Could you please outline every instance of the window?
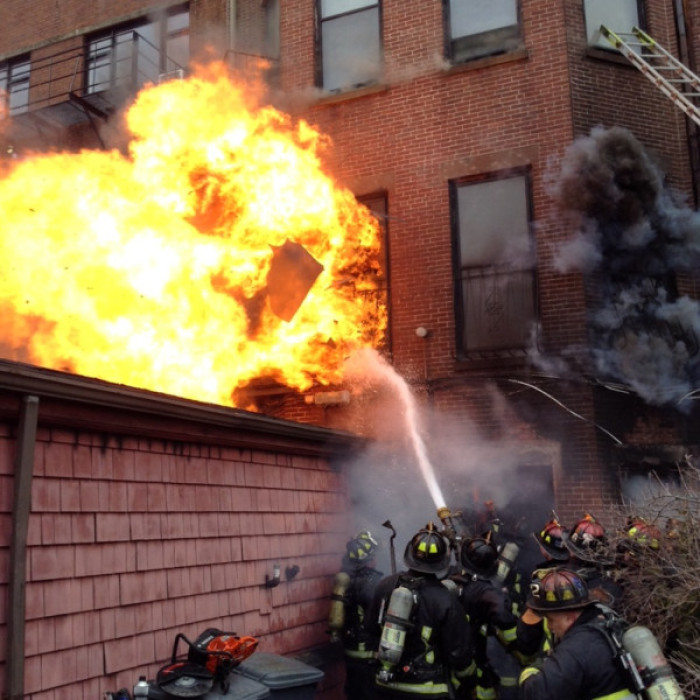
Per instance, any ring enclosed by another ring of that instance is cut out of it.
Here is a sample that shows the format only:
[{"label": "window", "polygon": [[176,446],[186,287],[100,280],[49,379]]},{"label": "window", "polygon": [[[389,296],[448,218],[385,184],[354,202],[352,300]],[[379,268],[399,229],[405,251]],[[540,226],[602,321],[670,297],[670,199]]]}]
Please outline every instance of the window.
[{"label": "window", "polygon": [[0,63],[0,98],[11,115],[26,111],[29,103],[30,65],[30,59],[25,56]]},{"label": "window", "polygon": [[449,39],[447,50],[448,57],[454,62],[461,62],[476,58],[509,52],[521,47],[522,43],[519,15],[518,0],[444,0]]},{"label": "window", "polygon": [[265,13],[265,40],[264,55],[270,58],[279,59],[280,53],[280,13],[279,0],[267,0],[264,7]]},{"label": "window", "polygon": [[600,33],[600,26],[604,25],[615,32],[630,33],[634,26],[641,27],[643,23],[638,0],[616,0],[612,2],[608,0],[584,0],[584,8],[587,39],[588,46],[612,50],[613,48],[609,41]]},{"label": "window", "polygon": [[[383,245],[378,262],[378,273],[379,277],[377,288],[366,301],[376,304],[378,308],[384,306],[390,312],[389,291],[388,236],[387,230],[388,208],[387,197],[385,193],[378,193],[364,196],[358,196],[357,201],[366,206],[378,221],[383,237]],[[390,331],[391,325],[389,321],[386,337],[386,346],[379,349],[390,351]]]},{"label": "window", "polygon": [[527,348],[535,316],[535,272],[534,249],[530,228],[529,180],[526,173],[510,174],[506,177],[492,176],[475,180],[452,182],[451,195],[455,220],[453,225],[456,267],[456,294],[458,355],[463,358],[522,356]]},{"label": "window", "polygon": [[92,38],[88,41],[86,67],[88,93],[95,93],[119,87],[135,90],[150,82],[157,82],[162,74],[171,75],[187,68],[189,60],[189,13],[187,9],[171,9],[156,18],[133,23]]},{"label": "window", "polygon": [[381,72],[380,3],[375,0],[319,0],[319,22],[320,76],[319,83],[325,90],[334,91],[354,87],[360,87],[378,81]]}]

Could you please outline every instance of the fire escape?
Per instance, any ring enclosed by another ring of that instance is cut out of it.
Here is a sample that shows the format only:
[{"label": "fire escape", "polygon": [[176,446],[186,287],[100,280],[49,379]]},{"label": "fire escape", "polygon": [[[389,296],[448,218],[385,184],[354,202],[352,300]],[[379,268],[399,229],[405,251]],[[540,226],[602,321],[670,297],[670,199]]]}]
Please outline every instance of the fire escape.
[{"label": "fire escape", "polygon": [[32,57],[30,79],[25,83],[11,84],[8,93],[11,122],[8,138],[15,143],[48,146],[55,145],[58,134],[74,127],[91,125],[102,148],[104,143],[100,134],[99,123],[104,122],[124,105],[145,85],[185,76],[186,68],[167,57],[163,57],[160,50],[136,31],[131,31],[113,35],[102,42],[65,49],[38,58]]},{"label": "fire escape", "polygon": [[[166,80],[185,78],[188,69],[166,56],[137,30],[112,35],[100,42],[60,50],[37,58],[32,56],[31,71],[27,70],[26,79],[9,85],[8,100],[11,124],[5,136],[8,142],[20,148],[24,145],[54,147],[66,131],[88,125],[92,128],[100,147],[105,148],[99,127],[120,109],[147,83],[157,84]],[[233,73],[272,86],[277,83],[279,63],[277,59],[257,54],[228,50],[222,60]]]}]

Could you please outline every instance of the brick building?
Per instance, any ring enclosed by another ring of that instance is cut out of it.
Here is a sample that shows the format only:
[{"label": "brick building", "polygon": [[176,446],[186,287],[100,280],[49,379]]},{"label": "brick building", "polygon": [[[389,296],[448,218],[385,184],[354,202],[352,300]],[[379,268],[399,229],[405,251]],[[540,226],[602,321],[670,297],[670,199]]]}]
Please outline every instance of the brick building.
[{"label": "brick building", "polygon": [[[647,268],[649,257],[664,258],[668,236],[658,228],[695,208],[700,190],[697,126],[599,34],[601,23],[621,33],[640,26],[694,71],[700,60],[700,7],[690,2],[630,0],[614,3],[603,0],[402,1],[398,0],[192,0],[188,2],[125,0],[116,4],[71,0],[35,2],[30,22],[22,0],[5,0],[0,7],[0,85],[8,91],[12,123],[2,136],[16,154],[26,148],[110,148],[109,115],[143,82],[186,75],[192,59],[222,58],[239,71],[260,70],[256,57],[264,56],[271,103],[296,118],[304,118],[333,138],[327,168],[383,221],[389,322],[386,353],[434,418],[431,430],[447,443],[475,425],[493,463],[506,462],[513,483],[545,482],[543,502],[568,520],[618,501],[625,480],[653,469],[670,479],[684,456],[693,453],[700,440],[693,392],[697,387],[697,279],[679,263]],[[356,406],[324,408],[284,389],[255,395],[258,410],[269,415],[333,427],[355,426]],[[632,214],[610,205],[591,173],[602,164],[615,173],[618,199],[638,206]],[[659,289],[671,305],[682,299],[691,321],[672,314],[667,325],[650,318],[662,305]],[[634,256],[624,256],[610,237],[626,238],[628,230],[648,232]],[[592,231],[576,240],[602,244],[598,254],[572,264],[572,236]],[[656,291],[638,303],[627,324],[622,292],[646,286]],[[672,367],[650,361],[681,348]],[[661,185],[686,197],[685,201],[660,198]],[[691,258],[692,233],[674,239],[688,242],[686,262]],[[604,323],[610,307],[619,323]],[[479,486],[488,495],[488,474]]]}]

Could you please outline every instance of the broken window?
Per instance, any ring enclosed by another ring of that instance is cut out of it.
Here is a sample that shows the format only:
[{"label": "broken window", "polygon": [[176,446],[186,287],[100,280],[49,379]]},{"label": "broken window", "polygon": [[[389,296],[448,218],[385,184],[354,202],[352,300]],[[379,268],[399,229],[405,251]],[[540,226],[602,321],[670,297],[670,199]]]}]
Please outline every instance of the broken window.
[{"label": "broken window", "polygon": [[380,2],[371,0],[319,0],[319,24],[318,47],[320,55],[319,67],[320,73],[318,82],[323,89],[330,91],[361,87],[375,82],[380,78],[382,57],[380,23]]},{"label": "broken window", "polygon": [[588,46],[610,50],[614,50],[609,41],[600,33],[600,26],[604,25],[613,32],[630,33],[633,27],[642,27],[642,18],[639,0],[616,0],[612,2],[608,0],[584,0],[584,9],[587,40]]},{"label": "broken window", "polygon": [[149,82],[157,82],[165,77],[175,77],[183,75],[189,61],[189,11],[185,8],[171,8],[156,17],[142,20],[118,27],[88,39],[86,61],[86,81],[88,93],[96,93],[116,88],[136,90]]},{"label": "broken window", "polygon": [[377,288],[368,293],[367,302],[383,308],[387,310],[387,330],[384,347],[380,350],[391,351],[390,336],[391,323],[390,319],[388,233],[388,205],[386,193],[383,192],[357,197],[358,202],[365,205],[376,219],[380,227],[383,243],[377,262]]},{"label": "broken window", "polygon": [[27,110],[29,99],[30,69],[30,59],[26,55],[0,63],[0,98],[10,115],[16,114]]},{"label": "broken window", "polygon": [[494,176],[473,180],[451,182],[452,208],[455,219],[453,223],[456,266],[456,294],[458,355],[463,358],[495,357],[524,355],[536,317],[534,248],[530,228],[529,180],[526,172],[515,175],[511,171],[507,177]]},{"label": "broken window", "polygon": [[509,52],[521,47],[522,43],[518,0],[444,0],[448,32],[448,56],[452,62],[461,62],[481,57]]}]

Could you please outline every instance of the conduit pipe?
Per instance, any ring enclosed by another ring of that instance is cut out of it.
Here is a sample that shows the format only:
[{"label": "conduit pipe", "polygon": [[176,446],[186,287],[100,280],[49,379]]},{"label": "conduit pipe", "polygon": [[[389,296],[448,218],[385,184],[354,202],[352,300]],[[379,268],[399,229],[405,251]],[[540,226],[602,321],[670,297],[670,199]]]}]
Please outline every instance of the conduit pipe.
[{"label": "conduit pipe", "polygon": [[8,608],[7,615],[7,697],[11,700],[21,700],[24,696],[25,624],[26,555],[28,526],[31,501],[31,490],[38,418],[39,399],[35,396],[28,395],[23,397],[18,425],[14,471],[14,495],[9,570]]}]

